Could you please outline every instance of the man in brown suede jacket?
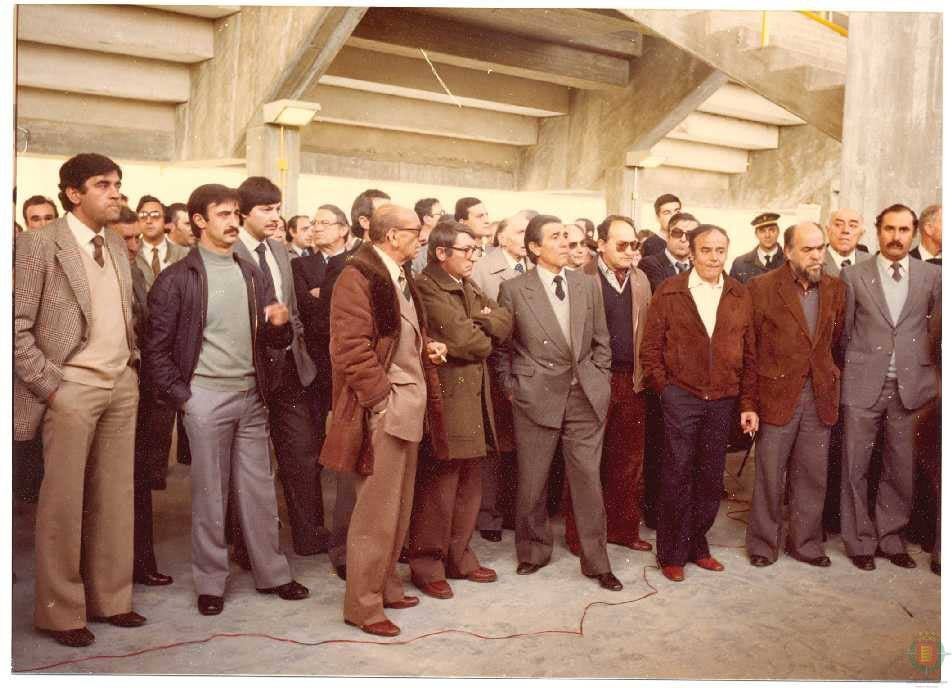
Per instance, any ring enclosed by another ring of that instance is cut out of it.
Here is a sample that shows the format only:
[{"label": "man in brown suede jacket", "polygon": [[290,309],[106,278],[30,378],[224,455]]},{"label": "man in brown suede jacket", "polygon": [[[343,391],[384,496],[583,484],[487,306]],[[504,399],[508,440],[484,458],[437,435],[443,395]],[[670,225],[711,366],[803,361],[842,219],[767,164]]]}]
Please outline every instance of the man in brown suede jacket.
[{"label": "man in brown suede jacket", "polygon": [[705,223],[688,233],[694,268],[662,282],[652,299],[641,349],[641,362],[648,385],[660,395],[664,418],[667,452],[662,470],[657,536],[657,556],[664,575],[672,581],[684,580],[683,566],[690,560],[706,570],[721,571],[724,567],[710,554],[706,534],[716,518],[721,495],[727,443],[739,395],[742,429],[749,433],[757,430],[755,348],[751,297],[742,284],[722,272],[729,241],[725,230]]},{"label": "man in brown suede jacket", "polygon": [[[338,278],[332,299],[330,353],[333,372],[333,419],[321,453],[321,464],[334,470],[356,472],[356,500],[347,535],[347,584],[344,605],[344,621],[374,635],[395,636],[401,630],[385,616],[384,608],[402,609],[418,605],[418,598],[404,595],[403,584],[394,571],[407,532],[413,497],[418,445],[423,437],[428,398],[423,354],[434,364],[445,362],[447,346],[427,339],[424,314],[404,264],[413,259],[418,249],[419,219],[413,210],[386,204],[373,212],[367,241],[357,249]],[[442,436],[442,429],[430,424],[430,436]]]}]

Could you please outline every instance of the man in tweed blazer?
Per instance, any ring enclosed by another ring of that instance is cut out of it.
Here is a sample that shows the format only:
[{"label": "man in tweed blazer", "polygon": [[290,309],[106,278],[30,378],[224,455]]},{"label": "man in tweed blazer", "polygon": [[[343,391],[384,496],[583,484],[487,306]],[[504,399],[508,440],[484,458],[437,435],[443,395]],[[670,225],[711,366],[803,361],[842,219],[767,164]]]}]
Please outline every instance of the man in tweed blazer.
[{"label": "man in tweed blazer", "polygon": [[87,619],[125,627],[142,625],[146,620],[132,610],[132,538],[133,454],[138,378],[132,366],[137,359],[132,310],[132,278],[123,240],[103,227],[119,218],[121,170],[112,160],[97,154],[78,154],[60,168],[60,199],[67,214],[41,230],[17,237],[15,267],[14,439],[26,440],[42,430],[45,471],[36,516],[36,573],[35,626],[66,646],[91,645],[94,635],[86,627]]}]

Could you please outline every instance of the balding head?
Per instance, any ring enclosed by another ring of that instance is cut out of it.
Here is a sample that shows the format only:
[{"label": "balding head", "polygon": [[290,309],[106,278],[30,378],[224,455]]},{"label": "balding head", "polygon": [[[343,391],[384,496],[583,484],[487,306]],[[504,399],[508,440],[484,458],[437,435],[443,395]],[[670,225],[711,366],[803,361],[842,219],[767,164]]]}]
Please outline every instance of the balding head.
[{"label": "balding head", "polygon": [[862,216],[856,211],[849,208],[842,208],[832,212],[828,221],[826,229],[827,240],[833,250],[843,256],[851,254],[855,249],[864,231]]},{"label": "balding head", "polygon": [[389,255],[398,263],[413,259],[419,247],[418,237],[422,226],[419,218],[415,212],[411,209],[391,204],[385,204],[374,210],[370,222],[368,234],[369,240],[378,248]]}]

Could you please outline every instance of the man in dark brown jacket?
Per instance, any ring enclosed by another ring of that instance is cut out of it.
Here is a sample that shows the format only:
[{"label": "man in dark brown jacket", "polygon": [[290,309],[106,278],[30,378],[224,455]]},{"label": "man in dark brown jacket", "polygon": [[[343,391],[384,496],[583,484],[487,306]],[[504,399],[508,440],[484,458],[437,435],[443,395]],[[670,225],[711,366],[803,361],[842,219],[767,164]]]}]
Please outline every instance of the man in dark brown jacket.
[{"label": "man in dark brown jacket", "polygon": [[684,580],[683,566],[690,560],[706,570],[721,571],[724,567],[710,555],[706,534],[716,518],[722,491],[726,449],[738,395],[740,403],[742,429],[749,433],[757,430],[755,349],[751,297],[742,284],[722,273],[729,241],[725,230],[706,223],[688,233],[694,268],[662,282],[652,299],[641,349],[641,361],[647,384],[660,395],[664,418],[667,451],[662,468],[657,537],[657,556],[664,575],[672,581]]},{"label": "man in dark brown jacket", "polygon": [[828,567],[831,561],[824,553],[822,517],[826,488],[827,462],[830,431],[838,416],[840,370],[832,357],[843,328],[846,289],[843,282],[822,272],[826,241],[820,226],[808,221],[788,228],[783,236],[787,265],[750,280],[746,285],[752,299],[757,347],[758,416],[761,424],[757,443],[755,480],[747,533],[747,550],[752,565],[762,567],[776,562],[782,545],[783,503],[789,474],[789,530],[786,549],[794,558],[815,566]]},{"label": "man in dark brown jacket", "polygon": [[[344,621],[374,635],[395,636],[401,630],[385,616],[384,608],[401,609],[418,605],[418,598],[404,595],[403,584],[394,571],[408,528],[414,488],[418,445],[423,437],[429,395],[439,391],[427,389],[424,358],[435,364],[445,361],[446,345],[427,340],[424,315],[404,263],[412,260],[418,249],[419,220],[413,210],[386,204],[372,213],[368,238],[353,254],[336,282],[331,303],[330,353],[333,372],[333,417],[321,454],[321,465],[334,470],[356,473],[356,500],[347,535],[347,585],[344,603]],[[430,422],[430,437],[442,437],[442,429]]]},{"label": "man in dark brown jacket", "polygon": [[466,579],[481,584],[496,581],[496,572],[481,565],[468,545],[475,528],[481,500],[481,462],[486,456],[488,447],[495,449],[495,434],[486,360],[496,343],[509,339],[512,329],[512,315],[482,293],[470,279],[474,263],[483,253],[472,230],[457,221],[445,221],[436,226],[429,236],[428,263],[416,282],[431,334],[447,346],[447,363],[438,368],[448,445],[448,457],[438,459],[424,446],[421,450],[410,529],[410,565],[413,583],[425,594],[440,599],[452,598],[453,592],[446,579]]}]

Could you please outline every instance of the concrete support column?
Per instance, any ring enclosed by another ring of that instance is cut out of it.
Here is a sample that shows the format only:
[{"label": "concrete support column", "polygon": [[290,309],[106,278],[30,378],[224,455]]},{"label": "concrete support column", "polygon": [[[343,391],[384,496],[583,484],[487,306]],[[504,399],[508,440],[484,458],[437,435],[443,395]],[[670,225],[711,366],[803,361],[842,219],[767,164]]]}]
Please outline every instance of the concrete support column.
[{"label": "concrete support column", "polygon": [[638,176],[641,170],[635,167],[623,166],[611,167],[605,171],[605,185],[604,194],[606,202],[606,207],[608,214],[619,214],[637,218],[638,194]]},{"label": "concrete support column", "polygon": [[301,135],[297,128],[268,124],[249,126],[246,136],[246,168],[248,176],[265,176],[281,188],[283,197],[282,208],[282,215],[286,218],[298,213],[298,185],[301,163]]},{"label": "concrete support column", "polygon": [[928,204],[941,202],[942,100],[942,16],[937,13],[904,13],[850,12],[847,82],[843,126],[840,207],[852,207],[862,212],[867,226],[871,228],[876,214],[883,208],[895,202],[905,203],[918,212]]}]

